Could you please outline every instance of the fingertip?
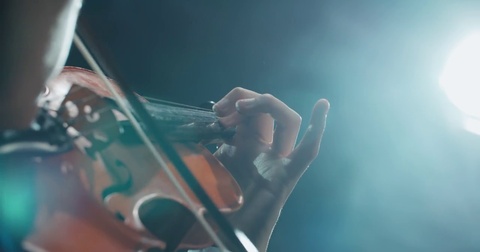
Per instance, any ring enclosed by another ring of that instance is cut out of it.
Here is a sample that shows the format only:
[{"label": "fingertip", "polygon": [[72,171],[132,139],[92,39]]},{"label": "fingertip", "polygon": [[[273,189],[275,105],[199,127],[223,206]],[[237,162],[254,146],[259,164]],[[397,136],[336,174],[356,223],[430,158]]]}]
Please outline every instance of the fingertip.
[{"label": "fingertip", "polygon": [[330,104],[328,100],[326,99],[321,99],[316,102],[316,103],[313,110],[314,116],[313,114],[314,118],[316,115],[322,115],[327,116],[328,113],[330,108]]},{"label": "fingertip", "polygon": [[326,99],[319,99],[314,106],[311,119],[311,124],[315,126],[316,128],[319,125],[325,124],[326,119],[328,112],[330,108],[330,104],[328,100]]},{"label": "fingertip", "polygon": [[224,116],[227,114],[228,110],[229,99],[225,98],[222,98],[222,99],[213,105],[212,108],[213,112],[218,116]]},{"label": "fingertip", "polygon": [[323,98],[319,100],[318,100],[315,105],[314,107],[314,111],[321,110],[319,111],[324,111],[326,115],[327,114],[330,108],[330,104],[328,100]]},{"label": "fingertip", "polygon": [[214,112],[217,117],[222,117],[226,115],[226,113],[224,109],[221,109],[223,108],[218,106],[214,105],[212,107],[212,111]]},{"label": "fingertip", "polygon": [[218,104],[214,104],[212,107],[212,111],[216,114],[214,115],[220,116],[221,112],[220,114],[220,110],[218,106],[216,105]]}]

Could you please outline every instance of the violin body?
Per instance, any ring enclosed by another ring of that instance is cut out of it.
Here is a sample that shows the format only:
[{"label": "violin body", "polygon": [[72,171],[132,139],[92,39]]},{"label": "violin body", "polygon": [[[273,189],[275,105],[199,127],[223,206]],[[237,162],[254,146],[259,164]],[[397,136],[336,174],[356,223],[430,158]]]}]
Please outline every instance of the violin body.
[{"label": "violin body", "polygon": [[[25,249],[32,251],[145,251],[154,248],[164,251],[173,251],[177,249],[193,249],[211,246],[213,242],[199,224],[192,213],[204,214],[205,209],[172,166],[168,159],[165,167],[160,167],[148,149],[130,131],[128,136],[122,125],[125,118],[112,102],[110,92],[103,86],[99,77],[87,70],[67,66],[62,73],[49,85],[48,92],[39,98],[38,105],[62,123],[66,133],[72,140],[72,148],[54,155],[32,157],[32,163],[36,170],[36,193],[38,205],[34,229],[24,242]],[[174,144],[175,148],[196,178],[221,212],[230,213],[239,209],[243,202],[242,194],[240,188],[232,176],[214,156],[199,143],[183,141]],[[185,202],[165,173],[165,169],[170,169],[193,201],[193,205]]]}]

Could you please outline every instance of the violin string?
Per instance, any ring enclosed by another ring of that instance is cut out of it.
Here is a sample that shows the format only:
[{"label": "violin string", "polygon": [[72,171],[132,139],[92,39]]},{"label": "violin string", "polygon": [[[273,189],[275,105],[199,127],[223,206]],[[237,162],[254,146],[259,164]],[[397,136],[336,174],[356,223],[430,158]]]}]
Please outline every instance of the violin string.
[{"label": "violin string", "polygon": [[74,35],[74,42],[87,61],[101,78],[106,86],[114,96],[116,101],[132,124],[132,125],[155,158],[165,172],[169,179],[186,202],[197,219],[219,248],[223,251],[228,251],[222,240],[220,238],[215,232],[213,228],[199,212],[194,210],[196,208],[192,198],[187,193],[175,176],[173,172],[148,137],[141,127],[140,124],[133,115],[129,108],[130,107],[128,102],[118,94],[112,84],[110,83],[100,67],[83,43],[76,32]]},{"label": "violin string", "polygon": [[[178,117],[191,118],[189,119],[195,118],[195,120],[190,120],[193,121],[202,122],[206,122],[210,121],[214,122],[217,118],[213,111],[192,106],[185,105],[185,107],[181,107],[171,106],[163,104],[157,103],[146,103],[145,105],[151,114],[160,113],[169,113],[174,115]],[[97,94],[92,94],[77,100],[70,100],[76,105],[82,105],[87,102],[98,96]],[[76,85],[69,94],[77,92],[83,89],[83,87]],[[181,105],[181,104],[173,102],[164,102],[176,105]],[[93,114],[95,111],[92,111]]]},{"label": "violin string", "polygon": [[[147,101],[153,101],[145,104],[151,115],[158,114],[162,114],[169,113],[177,118],[181,117],[185,120],[189,118],[191,122],[214,122],[217,118],[213,111],[203,108],[187,105],[169,101],[154,98],[150,97],[146,97]],[[85,89],[82,85],[74,84],[67,94],[58,94],[55,96],[50,96],[48,100],[54,100],[58,98],[68,96]],[[98,96],[97,94],[93,93],[78,100],[72,100],[70,101],[78,107]],[[63,109],[67,107],[62,106],[55,112],[63,113]],[[53,111],[52,109],[47,107],[47,109]],[[95,113],[97,111],[91,111],[91,113]]]},{"label": "violin string", "polygon": [[[186,107],[184,108],[157,103],[147,103],[147,109],[153,117],[157,113],[163,114],[168,113],[176,115],[176,122],[180,125],[193,122],[200,123],[211,123],[216,122],[217,118],[212,111],[202,110],[192,107],[190,108]],[[84,104],[99,96],[93,93],[89,95],[75,100],[69,100],[79,108]],[[86,88],[77,84],[71,88],[69,92],[65,95],[50,96],[49,99],[54,99],[71,95]],[[66,122],[66,128],[70,127],[77,123],[83,123],[88,119],[78,116],[67,121]],[[104,106],[89,112],[92,114],[97,113],[102,114],[116,107],[106,104]],[[59,115],[63,113],[66,108],[65,104],[56,110],[47,106],[43,106],[50,111],[55,112]],[[88,134],[91,132],[80,131],[82,135]]]},{"label": "violin string", "polygon": [[203,108],[201,107],[184,104],[174,102],[160,99],[151,97],[143,96],[146,100],[153,102],[154,104],[158,103],[163,104],[167,104],[174,105],[179,107],[190,108],[198,110],[212,111],[209,109]]},{"label": "violin string", "polygon": [[[186,105],[183,107],[173,106],[165,104],[157,103],[146,103],[145,105],[150,109],[154,110],[156,109],[160,109],[164,111],[176,112],[177,113],[182,114],[195,115],[193,114],[203,115],[211,117],[215,116],[214,112],[210,110]],[[178,103],[169,102],[169,103],[178,105]]]},{"label": "violin string", "polygon": [[166,106],[146,104],[145,105],[146,108],[152,116],[157,117],[162,117],[169,116],[179,120],[195,122],[214,122],[218,119],[214,112],[208,111],[199,111],[190,109],[170,107]]},{"label": "violin string", "polygon": [[[197,123],[212,123],[216,121],[217,117],[212,112],[208,112],[204,114],[198,114],[199,111],[193,110],[173,108],[175,112],[179,112],[182,115],[175,115],[178,117],[176,118],[179,122],[179,116],[184,119],[184,123],[196,122]],[[103,106],[97,109],[93,109],[90,113],[91,114],[97,113],[101,114],[105,112],[116,108],[113,106],[108,104],[104,104]],[[93,94],[77,100],[71,100],[77,107],[93,99],[97,95]],[[78,116],[73,118],[67,122],[67,126],[71,126],[76,123],[81,123],[87,118]],[[156,111],[147,107],[147,110],[152,114],[150,115],[155,115],[155,113],[159,113],[172,112],[168,106],[161,111]],[[62,114],[66,108],[66,106],[62,106],[57,110],[56,110],[47,106],[43,107],[50,111],[55,112],[58,114]]]},{"label": "violin string", "polygon": [[179,107],[165,104],[155,103],[146,103],[144,104],[152,108],[158,108],[175,110],[182,111],[182,110],[187,111],[193,111],[199,113],[213,114],[214,112],[210,110],[203,109],[199,109],[191,107],[185,106],[187,107]]}]

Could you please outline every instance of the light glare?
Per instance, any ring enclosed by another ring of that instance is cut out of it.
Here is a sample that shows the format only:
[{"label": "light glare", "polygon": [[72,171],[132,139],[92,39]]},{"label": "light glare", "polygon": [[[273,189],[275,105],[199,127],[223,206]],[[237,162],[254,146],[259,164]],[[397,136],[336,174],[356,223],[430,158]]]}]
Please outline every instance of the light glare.
[{"label": "light glare", "polygon": [[478,118],[480,118],[480,33],[476,33],[469,36],[458,45],[451,54],[446,64],[440,79],[440,84],[450,101],[459,109],[468,116]]}]

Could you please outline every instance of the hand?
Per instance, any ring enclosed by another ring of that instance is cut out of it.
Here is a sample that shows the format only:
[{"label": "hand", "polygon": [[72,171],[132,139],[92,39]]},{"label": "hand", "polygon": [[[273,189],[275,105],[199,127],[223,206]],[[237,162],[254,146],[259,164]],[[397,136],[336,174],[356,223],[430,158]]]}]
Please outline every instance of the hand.
[{"label": "hand", "polygon": [[227,127],[236,127],[236,133],[232,140],[224,144],[216,151],[215,155],[233,175],[243,190],[245,202],[240,211],[230,217],[234,225],[244,231],[260,251],[265,251],[272,231],[281,209],[297,182],[318,153],[321,140],[324,130],[329,104],[327,100],[321,99],[315,104],[309,126],[301,142],[295,147],[297,137],[301,123],[301,117],[294,111],[281,101],[269,94],[260,94],[241,88],[235,88],[217,103],[213,108],[219,118],[220,123]]}]

